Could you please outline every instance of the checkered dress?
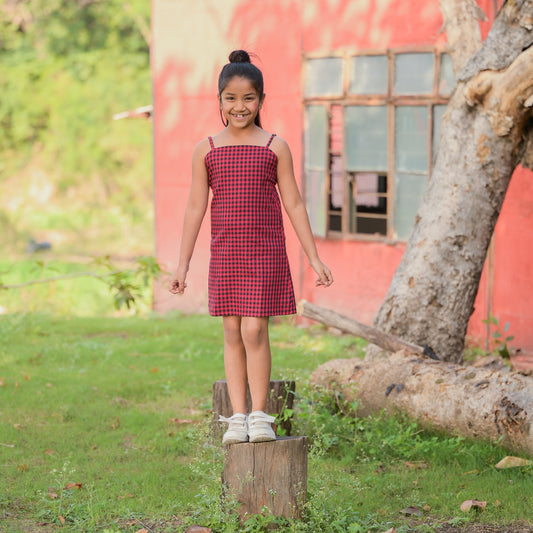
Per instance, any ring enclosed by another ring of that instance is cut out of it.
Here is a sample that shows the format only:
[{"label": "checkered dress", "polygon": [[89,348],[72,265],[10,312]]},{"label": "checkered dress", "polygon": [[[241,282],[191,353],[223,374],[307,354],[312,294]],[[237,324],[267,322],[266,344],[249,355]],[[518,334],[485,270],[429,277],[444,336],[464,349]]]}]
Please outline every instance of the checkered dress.
[{"label": "checkered dress", "polygon": [[211,210],[211,256],[209,270],[209,313],[214,316],[254,316],[259,317],[292,314],[296,312],[293,286],[286,251],[280,200],[276,190],[277,178],[277,156],[270,148],[274,134],[265,146],[245,145],[215,146],[210,136],[211,149],[205,158],[212,193]]}]

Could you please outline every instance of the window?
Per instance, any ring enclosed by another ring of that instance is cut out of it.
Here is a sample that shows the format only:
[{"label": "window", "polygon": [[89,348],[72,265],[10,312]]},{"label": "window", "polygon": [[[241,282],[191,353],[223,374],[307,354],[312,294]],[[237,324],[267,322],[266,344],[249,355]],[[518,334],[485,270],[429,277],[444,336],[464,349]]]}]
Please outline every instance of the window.
[{"label": "window", "polygon": [[304,86],[305,124],[304,167],[307,206],[314,234],[323,237],[344,237],[406,240],[413,226],[415,214],[421,202],[437,149],[440,129],[450,93],[455,84],[451,62],[448,54],[433,50],[418,50],[323,57],[307,57],[304,61]]}]

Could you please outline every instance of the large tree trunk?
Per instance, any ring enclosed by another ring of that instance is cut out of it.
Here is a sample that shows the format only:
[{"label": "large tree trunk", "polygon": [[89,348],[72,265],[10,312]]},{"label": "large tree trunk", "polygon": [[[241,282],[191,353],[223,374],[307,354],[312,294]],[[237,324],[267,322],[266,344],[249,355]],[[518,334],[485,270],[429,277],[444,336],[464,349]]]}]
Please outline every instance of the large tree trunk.
[{"label": "large tree trunk", "polygon": [[[531,0],[515,0],[504,4],[483,47],[468,61],[462,70],[443,121],[438,154],[433,172],[404,254],[374,323],[377,328],[419,345],[430,345],[444,360],[461,361],[468,321],[471,315],[486,254],[512,173],[520,162],[529,166],[533,157],[526,151],[532,144],[533,62],[533,6]],[[441,0],[441,5],[448,4],[453,0]]]},{"label": "large tree trunk", "polygon": [[311,376],[311,383],[328,389],[342,391],[343,397],[350,402],[358,400],[358,415],[364,416],[382,409],[403,411],[425,424],[467,437],[476,437],[494,440],[502,438],[503,445],[533,454],[533,380],[517,373],[486,368],[465,367],[451,363],[423,359],[397,351],[389,357],[368,361],[356,359],[339,359],[330,361],[320,366]]}]

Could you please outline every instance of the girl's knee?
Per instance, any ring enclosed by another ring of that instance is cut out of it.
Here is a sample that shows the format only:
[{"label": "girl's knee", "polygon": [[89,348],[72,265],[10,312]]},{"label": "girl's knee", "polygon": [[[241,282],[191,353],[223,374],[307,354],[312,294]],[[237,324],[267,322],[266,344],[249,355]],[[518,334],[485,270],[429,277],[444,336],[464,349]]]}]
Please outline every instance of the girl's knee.
[{"label": "girl's knee", "polygon": [[241,344],[243,342],[241,334],[241,322],[239,317],[225,317],[223,323],[224,335],[224,339],[225,343],[232,345]]},{"label": "girl's knee", "polygon": [[247,317],[242,319],[241,330],[242,338],[245,345],[261,345],[268,341],[268,318]]}]

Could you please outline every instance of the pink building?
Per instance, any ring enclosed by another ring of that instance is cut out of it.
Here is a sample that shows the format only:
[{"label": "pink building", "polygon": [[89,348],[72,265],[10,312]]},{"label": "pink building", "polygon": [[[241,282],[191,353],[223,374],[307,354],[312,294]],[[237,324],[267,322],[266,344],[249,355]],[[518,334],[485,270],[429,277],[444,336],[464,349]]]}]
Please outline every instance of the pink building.
[{"label": "pink building", "polygon": [[[172,271],[176,265],[181,226],[189,190],[192,152],[197,141],[221,130],[216,94],[218,74],[232,49],[243,48],[257,55],[254,62],[264,71],[266,99],[261,118],[266,129],[283,137],[292,149],[297,179],[305,197],[320,254],[334,273],[335,283],[329,290],[314,289],[314,274],[304,258],[290,224],[286,221],[287,244],[297,298],[325,306],[371,325],[402,255],[428,177],[438,142],[440,122],[454,82],[438,0],[366,0],[223,0],[153,0],[153,49],[156,236],[158,260]],[[533,249],[523,243],[533,224],[533,179],[530,171],[519,168],[513,177],[490,250],[469,329],[470,336],[482,342],[488,334],[482,321],[491,313],[502,325],[509,321],[514,346],[533,353],[533,310],[526,296],[533,293]],[[154,306],[159,312],[177,308],[187,312],[207,312],[207,281],[210,229],[207,215],[192,262],[185,296],[171,296],[163,286],[156,288]],[[493,0],[477,0],[489,19],[481,28],[485,35],[495,15]]]}]

